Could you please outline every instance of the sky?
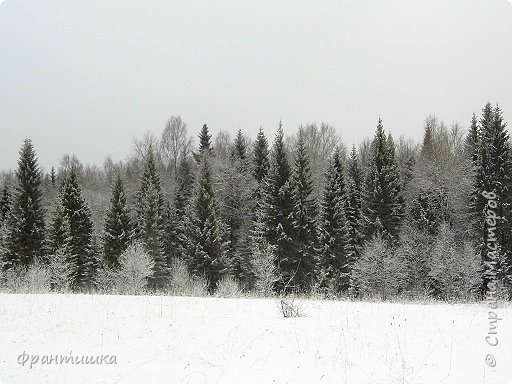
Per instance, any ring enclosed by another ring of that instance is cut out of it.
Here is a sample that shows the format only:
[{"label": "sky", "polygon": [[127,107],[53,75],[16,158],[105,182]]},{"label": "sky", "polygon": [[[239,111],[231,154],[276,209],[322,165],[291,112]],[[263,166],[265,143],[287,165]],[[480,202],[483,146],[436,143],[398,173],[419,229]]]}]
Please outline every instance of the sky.
[{"label": "sky", "polygon": [[150,131],[158,136],[170,115],[181,115],[193,136],[206,122],[214,136],[220,129],[235,133],[239,128],[253,138],[261,125],[271,141],[280,119],[286,133],[293,133],[301,124],[324,121],[334,126],[348,146],[373,135],[378,118],[382,117],[385,129],[397,137],[401,135],[421,139],[424,117],[433,113],[448,124],[455,122],[467,126],[473,112],[479,113],[486,102],[500,103],[507,121],[512,124],[512,4],[506,0],[315,0],[174,1],[92,0],[6,0],[0,3],[0,169],[14,169],[23,138],[32,138],[41,164],[47,169],[57,164],[64,153],[76,154],[82,162],[101,165],[108,154],[116,161],[124,160],[132,147],[133,138]]}]

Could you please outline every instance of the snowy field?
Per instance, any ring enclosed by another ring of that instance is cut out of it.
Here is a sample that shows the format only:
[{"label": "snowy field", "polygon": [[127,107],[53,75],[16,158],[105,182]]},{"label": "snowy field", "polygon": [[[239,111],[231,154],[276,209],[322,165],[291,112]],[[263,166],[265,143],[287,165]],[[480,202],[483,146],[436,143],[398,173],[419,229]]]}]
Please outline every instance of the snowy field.
[{"label": "snowy field", "polygon": [[[499,308],[498,347],[489,347],[484,340],[489,326],[485,305],[418,305],[414,304],[305,301],[303,305],[304,318],[282,318],[275,300],[206,298],[56,295],[0,295],[0,381],[6,384],[23,383],[141,384],[146,383],[380,383],[490,383],[494,384],[507,383],[512,377],[512,307]],[[117,364],[41,364],[44,355],[115,355]],[[40,361],[30,368],[30,360],[22,365],[23,356],[40,355]],[[484,363],[487,353],[494,353],[497,367],[491,368]]]}]

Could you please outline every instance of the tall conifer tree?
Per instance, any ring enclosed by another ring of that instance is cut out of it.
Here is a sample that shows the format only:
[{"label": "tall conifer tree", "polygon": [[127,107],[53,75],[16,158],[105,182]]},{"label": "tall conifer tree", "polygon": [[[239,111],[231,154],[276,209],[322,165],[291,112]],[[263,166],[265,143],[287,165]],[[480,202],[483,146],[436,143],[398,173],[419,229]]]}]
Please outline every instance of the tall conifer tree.
[{"label": "tall conifer tree", "polygon": [[130,218],[130,213],[127,205],[124,185],[120,174],[117,174],[112,188],[112,192],[109,209],[106,215],[103,237],[103,248],[104,260],[108,266],[116,268],[119,266],[119,257],[127,248],[131,239],[132,233],[132,228]]},{"label": "tall conifer tree", "polygon": [[24,143],[20,151],[20,156],[16,173],[17,183],[15,187],[13,199],[8,222],[6,238],[6,253],[4,256],[4,268],[9,268],[19,265],[26,266],[33,262],[36,258],[41,258],[45,256],[45,231],[44,210],[42,204],[42,177],[32,142],[28,138]]}]

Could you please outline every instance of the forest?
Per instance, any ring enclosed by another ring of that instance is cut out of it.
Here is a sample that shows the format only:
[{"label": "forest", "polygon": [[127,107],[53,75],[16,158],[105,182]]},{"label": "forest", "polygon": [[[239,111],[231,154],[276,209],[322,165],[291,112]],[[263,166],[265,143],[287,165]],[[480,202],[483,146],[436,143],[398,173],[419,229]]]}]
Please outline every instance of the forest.
[{"label": "forest", "polygon": [[180,115],[171,116],[159,134],[149,132],[133,141],[133,149],[125,161],[115,162],[107,156],[102,167],[82,164],[75,155],[64,155],[60,163],[45,172],[37,161],[37,144],[28,139],[21,144],[17,170],[0,172],[0,229],[1,285],[3,290],[35,292],[41,289],[63,292],[214,294],[220,290],[267,296],[277,294],[316,294],[326,297],[376,297],[387,299],[402,297],[460,300],[481,298],[489,289],[489,280],[496,279],[501,298],[512,298],[512,144],[500,106],[487,103],[479,115],[469,116],[467,129],[456,123],[449,126],[431,114],[425,120],[422,142],[403,137],[395,138],[378,118],[374,136],[347,149],[336,130],[327,123],[302,125],[294,134],[285,137],[281,121],[274,137],[268,138],[261,127],[254,138],[240,131],[233,138],[225,131],[211,132],[206,124],[201,128],[197,145]]}]

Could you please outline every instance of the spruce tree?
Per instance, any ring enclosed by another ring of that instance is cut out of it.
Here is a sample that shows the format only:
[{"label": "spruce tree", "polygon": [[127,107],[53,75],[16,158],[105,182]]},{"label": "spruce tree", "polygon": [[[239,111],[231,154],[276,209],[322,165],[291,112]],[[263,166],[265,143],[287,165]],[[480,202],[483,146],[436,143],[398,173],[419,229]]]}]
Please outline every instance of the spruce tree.
[{"label": "spruce tree", "polygon": [[20,157],[18,163],[18,168],[15,173],[17,181],[15,188],[11,210],[9,217],[5,244],[6,248],[6,253],[4,256],[4,268],[8,269],[17,265],[27,266],[37,258],[41,258],[45,256],[45,231],[44,210],[42,204],[42,175],[38,165],[36,156],[32,142],[28,138],[24,143],[20,151]]},{"label": "spruce tree", "polygon": [[211,153],[212,148],[211,143],[211,135],[209,132],[207,124],[204,124],[201,131],[199,135],[199,155],[200,155],[205,152]]},{"label": "spruce tree", "polygon": [[50,178],[52,186],[55,186],[56,184],[56,174],[55,169],[52,165],[51,169]]},{"label": "spruce tree", "polygon": [[56,206],[54,210],[50,227],[48,243],[49,251],[50,255],[55,255],[58,251],[63,249],[67,244],[69,240],[69,229],[67,221],[64,214],[64,209],[62,205],[62,195],[59,202]]},{"label": "spruce tree", "polygon": [[478,153],[480,141],[480,128],[478,124],[478,120],[475,113],[473,114],[467,136],[465,142],[465,150],[468,157],[473,163],[477,161],[478,157]]},{"label": "spruce tree", "polygon": [[119,257],[127,248],[131,239],[132,232],[132,228],[130,220],[130,213],[127,205],[124,185],[120,174],[117,174],[113,185],[109,210],[107,211],[103,234],[103,256],[106,265],[113,268],[119,268]]},{"label": "spruce tree", "polygon": [[143,243],[148,254],[152,257],[154,262],[153,273],[150,284],[154,288],[162,288],[167,284],[168,274],[167,261],[164,254],[164,246],[163,242],[164,230],[164,202],[163,195],[161,191],[160,177],[156,167],[156,163],[152,148],[150,147],[146,157],[146,161],[137,198],[137,204],[136,211],[137,215],[136,224],[136,235]]},{"label": "spruce tree", "polygon": [[221,204],[221,219],[226,226],[225,235],[228,243],[226,253],[232,275],[236,278],[243,287],[250,288],[253,279],[250,262],[251,244],[250,234],[255,205],[254,200],[255,181],[252,177],[244,138],[240,131],[233,146],[232,154],[228,162],[222,166],[222,178],[219,182],[219,200]]},{"label": "spruce tree", "polygon": [[11,208],[11,196],[8,189],[7,185],[4,185],[0,199],[0,225],[1,227],[6,220],[8,215]]},{"label": "spruce tree", "polygon": [[239,129],[236,136],[232,151],[232,156],[230,156],[234,159],[237,159],[243,163],[245,163],[245,162],[247,158],[247,148],[246,141],[241,130]]},{"label": "spruce tree", "polygon": [[351,266],[349,255],[349,227],[346,218],[348,204],[345,185],[343,165],[339,156],[339,152],[336,152],[326,174],[326,179],[321,207],[320,221],[320,245],[319,249],[320,253],[320,286],[325,287],[336,293],[340,292],[349,288],[349,281]]},{"label": "spruce tree", "polygon": [[364,225],[362,209],[362,195],[363,175],[355,146],[353,146],[351,152],[348,170],[348,195],[345,207],[348,230],[348,242],[347,246],[348,252],[348,260],[352,263],[359,257],[362,251],[364,238]]},{"label": "spruce tree", "polygon": [[63,214],[69,234],[66,245],[67,261],[70,266],[71,273],[70,277],[70,284],[72,288],[79,291],[91,288],[94,282],[98,266],[98,260],[94,251],[93,236],[93,225],[89,207],[83,199],[81,189],[78,183],[76,171],[72,168],[63,186],[62,199],[62,203]]},{"label": "spruce tree", "polygon": [[180,234],[178,217],[174,206],[167,202],[164,209],[164,221],[163,230],[164,234],[163,239],[163,252],[165,256],[168,269],[172,266],[173,260],[180,256],[180,249],[179,234]]},{"label": "spruce tree", "polygon": [[257,135],[256,140],[254,144],[253,155],[253,176],[260,185],[267,175],[268,175],[270,166],[269,153],[268,141],[261,127],[260,128]]},{"label": "spruce tree", "polygon": [[397,240],[399,229],[403,215],[403,201],[400,178],[395,156],[395,148],[391,137],[386,137],[384,131],[381,118],[379,120],[375,136],[371,146],[371,155],[369,169],[366,180],[365,199],[365,211],[364,215],[366,227],[366,235],[370,238],[376,236],[379,231],[385,240],[393,242]]},{"label": "spruce tree", "polygon": [[316,228],[317,210],[316,202],[313,196],[313,184],[310,167],[310,160],[305,145],[303,132],[299,131],[298,139],[294,159],[294,168],[291,180],[293,207],[291,218],[292,218],[293,231],[292,236],[296,251],[294,255],[292,268],[295,272],[292,281],[292,286],[304,291],[310,287],[313,281],[315,267],[317,263],[315,248],[317,244],[317,232]]},{"label": "spruce tree", "polygon": [[183,241],[185,245],[185,256],[190,272],[196,276],[205,277],[208,282],[208,288],[211,293],[216,289],[218,282],[226,270],[225,253],[225,247],[226,245],[222,239],[221,226],[214,192],[209,155],[205,152],[200,159],[200,168],[195,191],[193,198],[189,206],[184,228]]},{"label": "spruce tree", "polygon": [[[494,192],[497,196],[496,200],[497,206],[494,210],[498,218],[496,222],[496,235],[498,250],[497,269],[500,277],[509,282],[512,269],[512,245],[511,224],[512,220],[511,207],[511,184],[512,164],[510,139],[499,105],[494,108],[488,102],[483,109],[482,117],[480,121],[480,144],[476,166],[476,184],[473,199],[473,205],[474,213],[480,218],[477,222],[477,244],[483,263],[491,261],[488,256],[486,246],[489,227],[485,218],[485,208],[488,200],[482,196],[482,192]],[[485,293],[490,278],[484,273],[481,290]]]},{"label": "spruce tree", "polygon": [[185,156],[181,158],[178,168],[177,181],[177,186],[174,197],[176,213],[180,222],[185,214],[188,203],[193,192],[194,186],[194,175],[191,158],[189,156]]},{"label": "spruce tree", "polygon": [[293,290],[293,281],[296,271],[296,248],[293,239],[293,195],[290,183],[291,173],[291,169],[284,141],[284,136],[281,123],[280,123],[273,146],[271,154],[271,163],[269,173],[264,185],[262,202],[264,211],[264,223],[267,243],[273,248],[279,270],[280,281],[276,283],[275,287],[278,291],[289,290]]}]

